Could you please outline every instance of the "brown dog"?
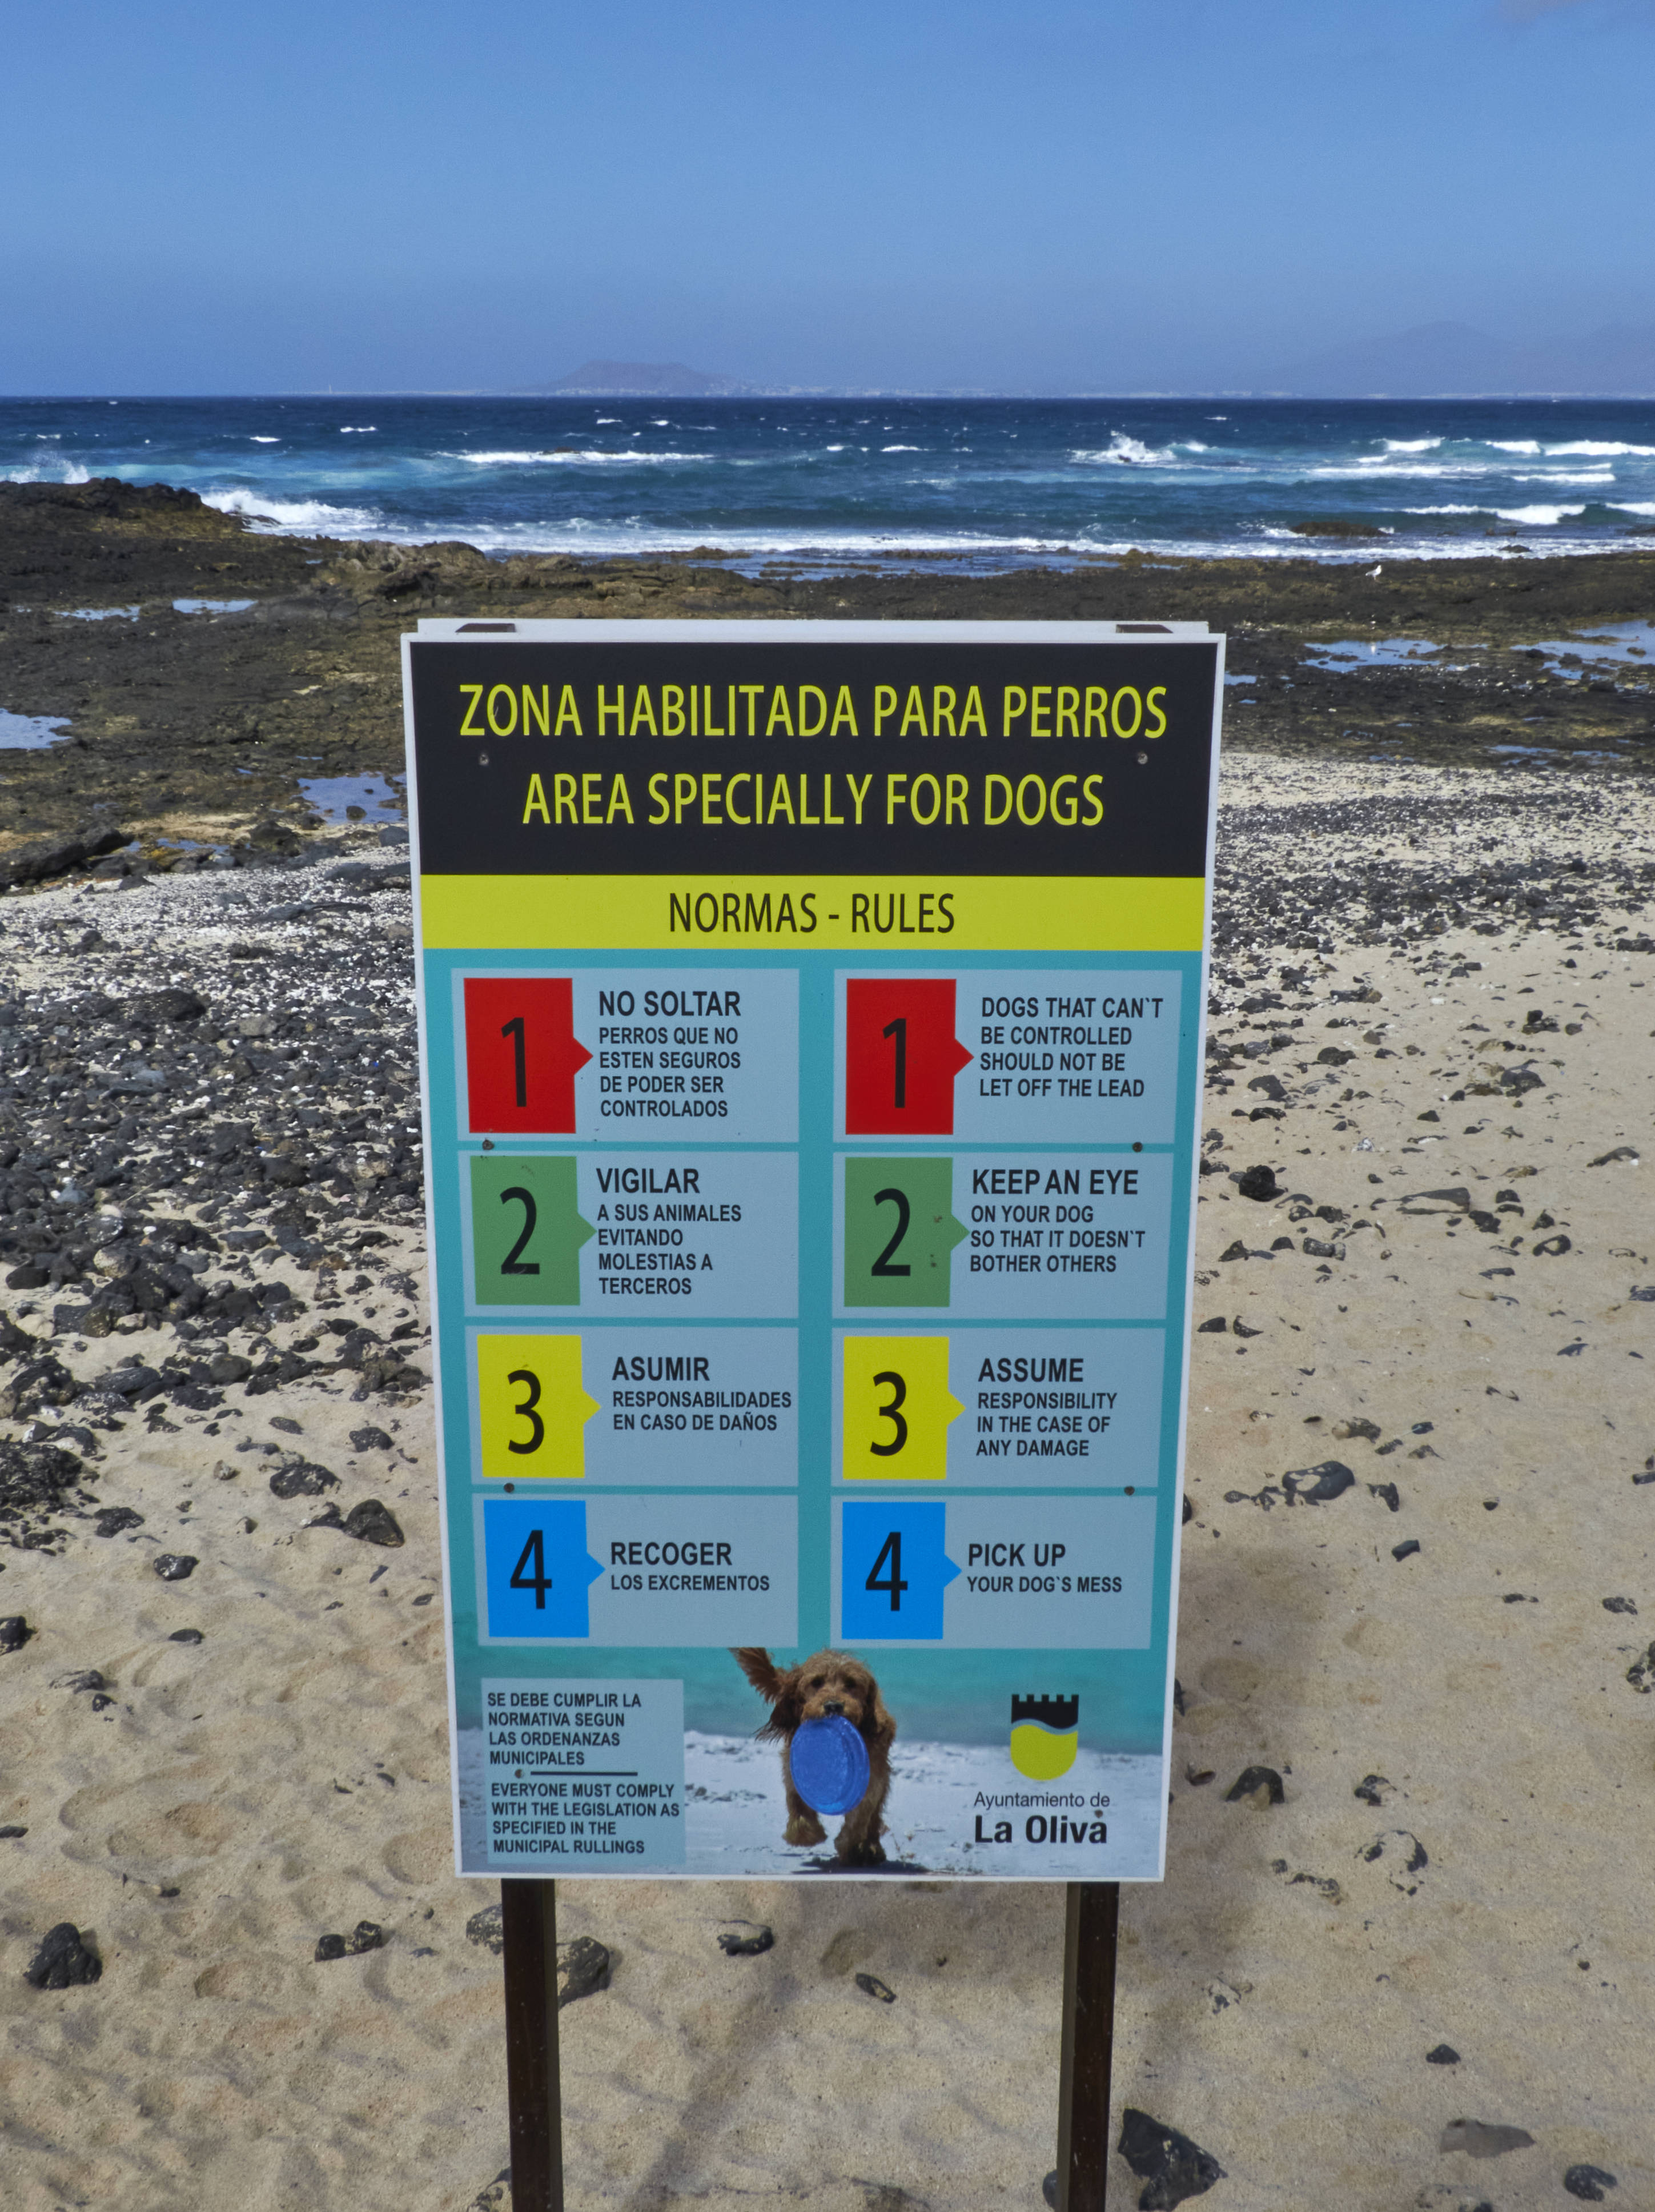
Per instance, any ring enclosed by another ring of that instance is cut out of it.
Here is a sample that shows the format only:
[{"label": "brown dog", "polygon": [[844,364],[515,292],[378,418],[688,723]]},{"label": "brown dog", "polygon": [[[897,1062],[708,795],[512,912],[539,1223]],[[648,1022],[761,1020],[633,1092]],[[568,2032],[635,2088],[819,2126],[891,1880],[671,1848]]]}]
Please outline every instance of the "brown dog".
[{"label": "brown dog", "polygon": [[742,1648],[732,1654],[752,1686],[773,1707],[759,1736],[780,1741],[788,1818],[784,1840],[792,1845],[811,1845],[826,1841],[826,1832],[817,1814],[797,1793],[793,1782],[789,1753],[792,1735],[803,1721],[840,1715],[862,1735],[870,1759],[870,1782],[863,1797],[846,1816],[834,1844],[837,1859],[846,1867],[882,1865],[886,1856],[879,1839],[883,1829],[882,1813],[889,1786],[888,1753],[897,1732],[896,1723],[883,1705],[876,1680],[866,1666],[847,1656],[827,1649],[794,1667],[779,1670],[764,1648]]}]

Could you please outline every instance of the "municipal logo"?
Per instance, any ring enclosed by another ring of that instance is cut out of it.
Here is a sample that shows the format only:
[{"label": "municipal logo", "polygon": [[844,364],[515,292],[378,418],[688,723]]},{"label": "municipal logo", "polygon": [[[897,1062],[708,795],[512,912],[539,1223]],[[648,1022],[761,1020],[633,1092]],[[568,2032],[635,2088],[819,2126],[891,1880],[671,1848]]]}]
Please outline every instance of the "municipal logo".
[{"label": "municipal logo", "polygon": [[1009,1748],[1013,1763],[1018,1772],[1034,1781],[1052,1781],[1067,1772],[1073,1764],[1078,1750],[1078,1696],[1014,1695],[1011,1701]]}]

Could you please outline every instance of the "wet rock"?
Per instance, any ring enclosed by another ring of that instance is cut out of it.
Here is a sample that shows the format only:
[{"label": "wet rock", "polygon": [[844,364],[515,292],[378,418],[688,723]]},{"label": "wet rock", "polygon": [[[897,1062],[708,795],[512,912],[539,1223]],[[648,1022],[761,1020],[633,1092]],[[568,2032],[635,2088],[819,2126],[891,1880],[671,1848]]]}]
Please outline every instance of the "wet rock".
[{"label": "wet rock", "polygon": [[1284,1194],[1276,1182],[1274,1170],[1267,1165],[1259,1164],[1250,1168],[1243,1172],[1238,1179],[1238,1188],[1242,1196],[1261,1203],[1269,1201]]},{"label": "wet rock", "polygon": [[345,1938],[337,1933],[325,1933],[318,1939],[313,1954],[314,1962],[326,1962],[344,1957],[348,1952]]},{"label": "wet rock", "polygon": [[401,1547],[405,1541],[403,1532],[388,1508],[378,1499],[369,1498],[360,1503],[345,1516],[342,1524],[343,1533],[355,1539],[384,1547]]},{"label": "wet rock", "polygon": [[773,1930],[768,1925],[739,1923],[736,1928],[719,1930],[716,1941],[727,1957],[759,1955],[771,1949],[774,1942]]},{"label": "wet rock", "polygon": [[23,1614],[0,1617],[0,1654],[8,1654],[21,1650],[35,1632]]},{"label": "wet rock", "polygon": [[1460,2063],[1460,2054],[1446,2043],[1440,2043],[1426,2054],[1426,2063],[1436,2066],[1452,2066]]},{"label": "wet rock", "polygon": [[887,2004],[893,2004],[896,2000],[896,1993],[879,1978],[870,1973],[858,1972],[853,1977],[856,1986],[869,1996]]},{"label": "wet rock", "polygon": [[199,1562],[195,1555],[167,1553],[160,1554],[153,1562],[153,1571],[159,1578],[169,1583],[180,1582],[188,1579]]},{"label": "wet rock", "polygon": [[503,1954],[504,1942],[502,1907],[498,1902],[481,1910],[469,1917],[464,1926],[467,1940],[498,1956]]},{"label": "wet rock", "polygon": [[1128,2106],[1123,2112],[1121,2131],[1117,2148],[1131,2170],[1147,2183],[1138,2199],[1140,2212],[1167,2212],[1189,2197],[1204,2193],[1226,2173],[1215,2159],[1180,2132],[1166,2126],[1142,2111]]},{"label": "wet rock", "polygon": [[583,1936],[557,1946],[558,2009],[609,1986],[612,1955],[605,1945],[591,1937]]},{"label": "wet rock", "polygon": [[1494,2157],[1534,2145],[1535,2138],[1522,2128],[1500,2124],[1490,2124],[1470,2118],[1458,2118],[1449,2123],[1442,2130],[1439,2148],[1444,2154],[1458,2151],[1477,2159]]},{"label": "wet rock", "polygon": [[270,1479],[270,1490],[278,1498],[289,1499],[299,1496],[315,1497],[339,1486],[338,1478],[321,1465],[296,1456],[286,1458]]},{"label": "wet rock", "polygon": [[86,1942],[79,1928],[66,1920],[49,1929],[24,1973],[24,1979],[35,1989],[55,1990],[96,1983],[102,1974],[102,1961]]},{"label": "wet rock", "polygon": [[126,1531],[143,1525],[145,1516],[130,1507],[118,1506],[101,1510],[94,1516],[94,1533],[100,1539],[111,1539]]},{"label": "wet rock", "polygon": [[1619,2187],[1617,2177],[1600,2167],[1587,2163],[1577,2163],[1567,2168],[1563,2176],[1563,2187],[1567,2193],[1584,2201],[1603,2202],[1605,2190]]},{"label": "wet rock", "polygon": [[1255,1798],[1260,1791],[1264,1793],[1264,1802],[1273,1807],[1285,1802],[1285,1792],[1282,1775],[1274,1768],[1256,1765],[1246,1767],[1225,1795],[1225,1802],[1236,1802]]},{"label": "wet rock", "polygon": [[1355,1486],[1355,1473],[1343,1463],[1330,1459],[1306,1469],[1291,1470],[1283,1475],[1282,1486],[1290,1503],[1316,1504],[1334,1501]]},{"label": "wet rock", "polygon": [[392,1449],[392,1438],[382,1430],[375,1426],[368,1425],[350,1431],[350,1442],[354,1452],[361,1453],[374,1449]]}]

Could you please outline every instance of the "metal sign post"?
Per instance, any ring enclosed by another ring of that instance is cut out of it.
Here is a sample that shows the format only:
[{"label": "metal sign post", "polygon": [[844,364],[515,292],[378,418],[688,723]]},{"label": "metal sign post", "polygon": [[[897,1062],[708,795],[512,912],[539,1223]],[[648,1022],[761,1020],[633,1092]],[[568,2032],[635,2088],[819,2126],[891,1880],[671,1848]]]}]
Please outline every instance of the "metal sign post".
[{"label": "metal sign post", "polygon": [[425,622],[404,646],[457,1854],[462,1874],[504,1881],[519,2191],[549,2190],[556,2165],[553,1878],[877,1879],[883,1873],[1076,1883],[1063,2182],[1077,2206],[1100,2203],[1113,1885],[1162,1875],[1222,644],[1199,624]]},{"label": "metal sign post", "polygon": [[1105,2212],[1109,2146],[1119,1885],[1116,1883],[1071,1883],[1067,1887],[1058,2165],[1058,2212]]},{"label": "metal sign post", "polygon": [[555,1883],[549,1881],[512,1879],[501,1882],[501,1893],[509,2130],[513,2212],[563,2212],[564,2201],[556,1974]]}]

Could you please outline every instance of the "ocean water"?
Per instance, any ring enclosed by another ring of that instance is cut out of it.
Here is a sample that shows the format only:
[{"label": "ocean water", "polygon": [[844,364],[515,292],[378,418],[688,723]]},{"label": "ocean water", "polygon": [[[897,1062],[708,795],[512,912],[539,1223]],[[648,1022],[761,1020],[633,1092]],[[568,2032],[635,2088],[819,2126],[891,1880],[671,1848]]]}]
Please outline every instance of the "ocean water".
[{"label": "ocean water", "polygon": [[[749,567],[774,558],[828,568],[921,554],[979,570],[1114,558],[1125,551],[1364,561],[1395,556],[1561,554],[1632,544],[1655,530],[1655,403],[1645,401],[1351,402],[971,398],[637,400],[476,396],[0,401],[0,479],[79,482],[100,474],[187,486],[263,531],[413,541],[462,538],[487,551],[647,556],[715,546]],[[1371,535],[1304,535],[1335,524]]]}]

